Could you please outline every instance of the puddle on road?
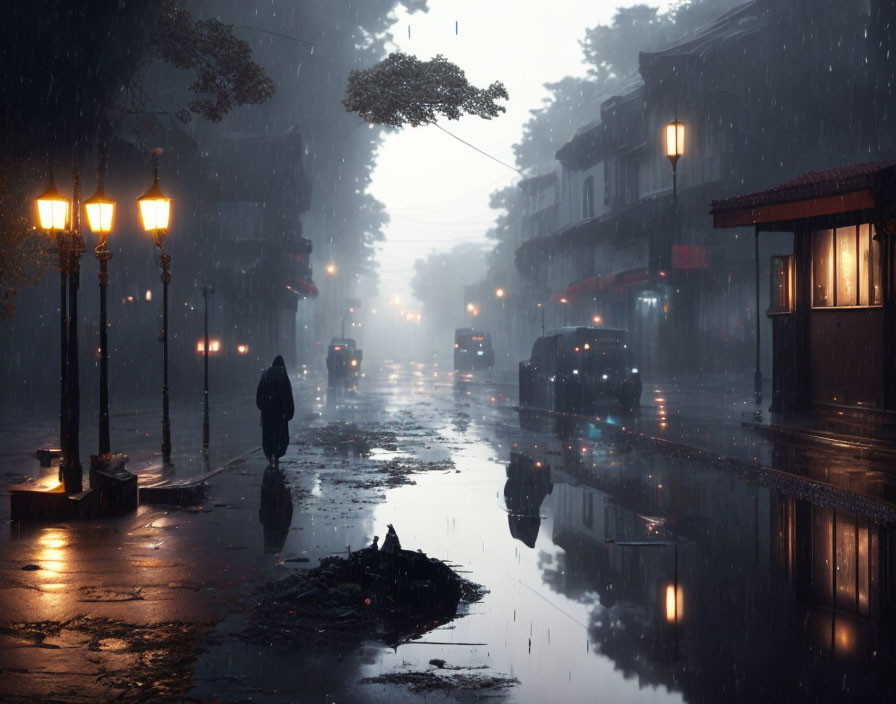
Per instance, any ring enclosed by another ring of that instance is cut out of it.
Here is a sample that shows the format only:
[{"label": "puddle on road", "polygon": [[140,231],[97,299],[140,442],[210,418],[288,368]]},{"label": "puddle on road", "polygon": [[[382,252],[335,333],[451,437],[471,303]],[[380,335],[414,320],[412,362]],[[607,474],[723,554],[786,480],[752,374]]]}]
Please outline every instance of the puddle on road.
[{"label": "puddle on road", "polygon": [[387,502],[374,510],[374,525],[393,523],[400,531],[403,539],[435,557],[451,562],[490,591],[481,602],[472,606],[470,613],[393,652],[382,650],[376,661],[363,667],[363,676],[373,678],[392,672],[433,673],[432,659],[444,659],[446,666],[470,671],[487,665],[487,676],[515,677],[520,683],[505,694],[514,702],[545,702],[556,698],[580,702],[584,692],[602,691],[609,701],[681,701],[680,695],[671,694],[662,688],[641,692],[637,682],[621,675],[607,659],[596,657],[589,643],[589,623],[593,610],[602,610],[595,594],[582,593],[571,599],[546,585],[546,576],[563,581],[561,550],[549,539],[553,532],[550,505],[541,506],[543,516],[534,551],[514,537],[503,495],[506,478],[505,461],[495,459],[496,446],[484,440],[482,431],[492,432],[475,422],[463,429],[439,428],[449,445],[460,447],[452,456],[460,474],[418,476],[414,487],[401,487],[390,492]]},{"label": "puddle on road", "polygon": [[[225,670],[239,675],[246,691],[264,682],[267,690],[321,695],[344,683],[349,701],[413,701],[413,684],[451,673],[515,679],[520,682],[499,694],[512,702],[591,701],[597,692],[607,701],[660,702],[773,699],[783,691],[801,691],[820,701],[833,700],[844,689],[872,700],[892,691],[893,675],[885,672],[896,650],[885,620],[896,599],[885,565],[896,559],[894,529],[837,505],[707,463],[666,455],[607,436],[599,426],[544,427],[524,420],[475,385],[439,387],[424,407],[395,378],[394,393],[378,395],[377,415],[422,427],[406,446],[419,459],[435,456],[451,460],[458,471],[414,473],[415,484],[392,488],[348,529],[342,508],[314,515],[309,524],[320,534],[353,535],[356,547],[394,523],[405,547],[419,548],[490,591],[457,619],[393,650],[370,644],[337,662],[316,652],[283,653],[241,642],[212,652],[196,675],[201,678]],[[307,534],[288,539],[286,550],[309,546]],[[313,479],[323,499],[332,488],[325,476]]]}]

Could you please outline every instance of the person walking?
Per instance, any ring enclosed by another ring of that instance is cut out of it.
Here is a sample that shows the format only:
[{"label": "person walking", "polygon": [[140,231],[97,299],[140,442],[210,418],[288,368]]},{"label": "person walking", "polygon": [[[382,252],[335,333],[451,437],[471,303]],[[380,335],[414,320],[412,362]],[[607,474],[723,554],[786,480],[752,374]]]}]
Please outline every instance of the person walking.
[{"label": "person walking", "polygon": [[273,361],[272,366],[263,372],[257,388],[256,405],[261,412],[262,440],[263,451],[270,465],[279,468],[279,458],[285,454],[289,439],[288,421],[294,417],[294,403],[292,389],[282,356],[277,355]]}]

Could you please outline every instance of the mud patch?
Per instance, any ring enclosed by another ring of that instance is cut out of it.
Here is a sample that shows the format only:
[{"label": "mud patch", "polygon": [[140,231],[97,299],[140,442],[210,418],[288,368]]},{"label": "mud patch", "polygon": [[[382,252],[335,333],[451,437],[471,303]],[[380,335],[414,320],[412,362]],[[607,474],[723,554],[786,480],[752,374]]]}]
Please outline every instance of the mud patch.
[{"label": "mud patch", "polygon": [[519,684],[519,680],[514,677],[476,673],[454,672],[450,674],[433,671],[399,672],[385,674],[360,680],[360,684],[384,684],[404,686],[414,693],[422,693],[445,690],[475,692],[485,695],[489,692],[497,692],[506,690]]},{"label": "mud patch", "polygon": [[306,444],[324,449],[329,452],[342,455],[366,457],[373,448],[380,448],[391,451],[398,451],[396,433],[390,431],[373,429],[363,429],[352,423],[333,422],[324,427],[316,428],[309,428],[300,435],[297,444]]},{"label": "mud patch", "polygon": [[90,653],[76,670],[89,683],[89,691],[81,691],[76,700],[182,702],[192,686],[192,676],[201,635],[209,624],[170,622],[135,624],[108,619],[80,616],[67,621],[47,621],[11,624],[0,628],[0,645],[5,647],[18,646],[82,650]]},{"label": "mud patch", "polygon": [[351,488],[366,489],[391,488],[406,485],[412,485],[416,483],[413,478],[414,474],[425,472],[444,472],[453,471],[455,466],[452,460],[432,461],[425,461],[414,458],[395,458],[386,462],[376,463],[367,468],[362,469],[364,475],[352,479],[338,478],[332,481],[337,484],[348,484]]}]

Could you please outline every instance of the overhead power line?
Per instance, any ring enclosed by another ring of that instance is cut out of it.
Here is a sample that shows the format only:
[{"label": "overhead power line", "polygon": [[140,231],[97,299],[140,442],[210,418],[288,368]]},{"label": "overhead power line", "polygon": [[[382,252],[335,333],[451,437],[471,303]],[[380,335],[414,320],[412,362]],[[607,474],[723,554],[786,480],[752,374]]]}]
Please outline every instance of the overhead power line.
[{"label": "overhead power line", "polygon": [[524,173],[515,167],[510,165],[503,161],[468,142],[442,127],[442,126],[435,122],[430,122],[435,126],[450,136],[483,155],[521,175]]}]

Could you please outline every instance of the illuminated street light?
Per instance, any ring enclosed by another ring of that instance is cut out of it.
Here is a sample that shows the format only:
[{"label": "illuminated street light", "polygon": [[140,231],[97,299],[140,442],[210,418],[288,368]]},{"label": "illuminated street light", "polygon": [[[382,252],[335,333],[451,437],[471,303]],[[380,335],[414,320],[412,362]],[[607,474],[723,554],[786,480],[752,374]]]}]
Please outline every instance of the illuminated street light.
[{"label": "illuminated street light", "polygon": [[332,263],[328,263],[326,267],[326,273],[331,276],[336,275],[338,271],[338,269],[336,265]]},{"label": "illuminated street light", "polygon": [[74,194],[73,203],[60,194],[55,185],[51,161],[49,172],[49,186],[36,200],[39,226],[53,237],[57,248],[60,283],[60,446],[62,453],[60,469],[64,490],[67,495],[78,493],[82,490],[82,474],[79,457],[79,408],[77,324],[77,293],[79,285],[79,263],[82,244],[80,233],[80,219],[76,216],[80,194],[80,176],[76,165],[74,176]]},{"label": "illuminated street light", "polygon": [[170,281],[170,255],[165,252],[163,245],[168,233],[171,204],[171,199],[164,195],[159,184],[158,155],[161,150],[154,150],[153,157],[154,180],[149,190],[138,199],[142,221],[145,231],[152,235],[160,254],[161,280],[163,287],[163,326],[160,336],[163,346],[163,381],[162,394],[163,398],[162,447],[163,466],[171,467],[171,448],[168,377],[168,287]]},{"label": "illuminated street light", "polygon": [[599,315],[594,315],[592,320],[595,325],[598,325],[602,323],[602,317]]},{"label": "illuminated street light", "polygon": [[495,296],[498,298],[502,298],[505,296],[505,292],[503,288],[497,288],[495,292]]},{"label": "illuminated street light", "polygon": [[69,200],[63,197],[57,190],[51,173],[49,186],[36,200],[40,225],[42,229],[50,233],[66,230],[68,222]]},{"label": "illuminated street light", "polygon": [[[107,235],[111,232],[115,207],[116,203],[105,196],[102,185],[100,185],[94,195],[84,203],[87,215],[89,227],[94,234],[103,235]],[[105,244],[105,237],[102,237],[102,243]]]},{"label": "illuminated street light", "polygon": [[237,351],[239,355],[247,355],[249,351],[249,346],[245,344],[241,344],[237,346]]},{"label": "illuminated street light", "polygon": [[685,140],[685,125],[677,119],[667,124],[666,129],[666,154],[672,164],[674,170],[679,158],[684,154]]},{"label": "illuminated street light", "polygon": [[108,278],[108,263],[112,255],[107,246],[107,238],[111,231],[116,203],[105,196],[103,184],[105,172],[105,157],[101,156],[97,191],[84,203],[90,230],[100,238],[95,252],[99,265],[100,311],[99,329],[100,333],[100,394],[98,455],[103,456],[111,453],[109,422],[108,381],[107,296]]}]

